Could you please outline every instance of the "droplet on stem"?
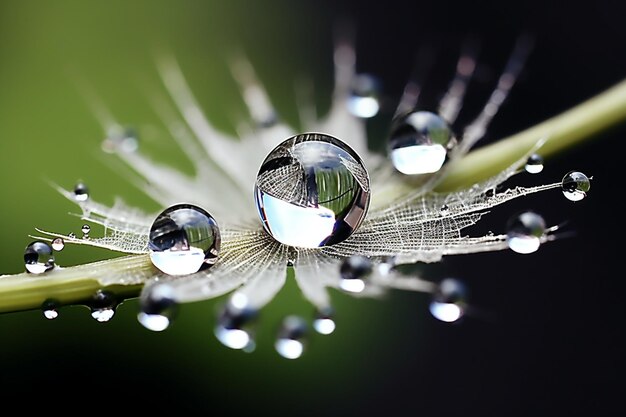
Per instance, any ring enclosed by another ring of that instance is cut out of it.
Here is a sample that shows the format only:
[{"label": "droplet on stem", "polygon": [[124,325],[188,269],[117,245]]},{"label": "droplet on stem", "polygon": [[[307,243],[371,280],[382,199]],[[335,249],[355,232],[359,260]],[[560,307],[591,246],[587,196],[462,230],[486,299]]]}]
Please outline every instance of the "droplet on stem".
[{"label": "droplet on stem", "polygon": [[546,225],[543,217],[538,214],[531,211],[526,211],[510,218],[507,224],[507,242],[510,249],[521,254],[528,254],[537,251],[543,241],[546,230]]},{"label": "droplet on stem", "polygon": [[53,269],[55,265],[55,260],[52,247],[48,243],[40,241],[35,241],[26,246],[24,254],[24,260],[26,269],[29,273],[40,274]]},{"label": "droplet on stem", "polygon": [[58,238],[53,239],[51,243],[51,246],[54,251],[61,251],[64,249],[65,243],[63,239],[64,238],[56,237]]},{"label": "droplet on stem", "polygon": [[343,260],[343,261],[340,267],[340,274],[341,278],[339,286],[345,291],[355,293],[359,293],[363,291],[366,285],[365,281],[372,272],[372,263],[370,259],[366,257],[358,255],[353,255]]},{"label": "droplet on stem", "polygon": [[381,91],[380,81],[374,76],[367,74],[358,74],[353,78],[347,103],[348,110],[355,116],[361,118],[370,118],[375,116],[380,111],[380,103],[379,99]]},{"label": "droplet on stem", "polygon": [[216,326],[214,331],[215,335],[220,342],[226,346],[233,349],[240,349],[249,352],[253,351],[255,347],[255,342],[253,337],[252,326],[258,315],[258,310],[248,305],[247,299],[239,294],[235,294],[223,307],[218,317]]},{"label": "droplet on stem", "polygon": [[305,339],[308,333],[308,328],[306,322],[301,317],[292,315],[284,318],[284,319],[279,330],[277,339],[275,343],[275,347],[278,353],[285,358],[290,359],[297,359],[304,353],[305,345]]},{"label": "droplet on stem", "polygon": [[535,154],[530,155],[525,165],[525,170],[529,173],[534,174],[539,173],[543,170],[544,166],[544,162],[543,158],[539,154],[533,153]]},{"label": "droplet on stem", "polygon": [[465,314],[467,292],[465,285],[458,280],[451,278],[447,278],[440,282],[430,304],[429,309],[432,315],[440,321],[449,322],[454,322],[460,319]]},{"label": "droplet on stem", "polygon": [[562,178],[562,191],[565,197],[571,201],[579,201],[585,198],[590,189],[590,180],[584,173],[576,171],[570,171]]},{"label": "droplet on stem", "polygon": [[107,322],[111,320],[115,314],[115,310],[118,304],[117,300],[114,294],[105,290],[98,290],[93,296],[89,303],[89,307],[91,311],[91,317],[100,322]]},{"label": "droplet on stem", "polygon": [[334,309],[331,307],[327,307],[316,311],[315,317],[313,321],[313,327],[319,334],[328,335],[334,332],[336,325],[334,318]]},{"label": "droplet on stem", "polygon": [[140,311],[137,316],[138,321],[146,328],[153,331],[162,331],[168,328],[177,313],[178,305],[174,298],[173,288],[167,284],[159,284],[142,293],[139,302]]},{"label": "droplet on stem", "polygon": [[88,200],[89,198],[89,190],[87,186],[83,182],[79,182],[74,186],[73,193],[73,194],[75,201],[80,202],[84,202]]}]

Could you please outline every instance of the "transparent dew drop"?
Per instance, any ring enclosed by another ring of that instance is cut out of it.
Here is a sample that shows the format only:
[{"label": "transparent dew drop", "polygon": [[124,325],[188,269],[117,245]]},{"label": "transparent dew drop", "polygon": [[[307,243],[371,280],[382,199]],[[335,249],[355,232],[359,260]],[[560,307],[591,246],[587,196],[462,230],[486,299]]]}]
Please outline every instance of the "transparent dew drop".
[{"label": "transparent dew drop", "polygon": [[590,189],[590,180],[584,173],[576,171],[570,171],[562,178],[562,191],[566,198],[572,201],[579,201],[585,198]]},{"label": "transparent dew drop", "polygon": [[375,77],[368,74],[359,74],[354,76],[351,84],[347,103],[347,107],[350,113],[359,118],[370,118],[377,115],[380,109],[380,104],[381,82]]},{"label": "transparent dew drop", "polygon": [[87,186],[82,182],[78,182],[74,187],[73,192],[73,196],[75,201],[80,202],[84,202],[88,200],[89,198],[89,190]]},{"label": "transparent dew drop", "polygon": [[189,204],[177,204],[166,209],[156,217],[151,227],[149,235],[149,242],[150,258],[155,267],[167,274],[176,276],[190,274],[197,272],[202,268],[211,267],[217,260],[221,242],[219,229],[216,220],[206,211],[200,207]]},{"label": "transparent dew drop", "polygon": [[298,316],[291,315],[284,318],[278,333],[277,339],[275,343],[275,348],[278,353],[285,358],[290,359],[297,359],[303,355],[305,348],[306,337],[308,333],[308,328],[305,320]]},{"label": "transparent dew drop", "polygon": [[68,236],[70,239],[74,239],[76,238],[76,234],[72,232],[71,231],[68,235]]},{"label": "transparent dew drop", "polygon": [[258,310],[248,305],[247,300],[245,296],[235,295],[223,307],[218,317],[214,332],[218,340],[224,345],[232,349],[239,349],[249,353],[255,349],[255,342],[253,338],[252,326],[258,315]]},{"label": "transparent dew drop", "polygon": [[342,290],[354,293],[359,293],[363,291],[366,285],[365,281],[372,272],[373,268],[371,260],[366,257],[358,255],[354,255],[347,258],[345,258],[340,267],[340,275],[341,279],[339,285]]},{"label": "transparent dew drop", "polygon": [[35,241],[26,246],[24,253],[24,260],[26,269],[29,273],[36,274],[41,274],[54,268],[55,264],[55,260],[52,247],[48,243],[41,241]]},{"label": "transparent dew drop", "polygon": [[86,224],[84,224],[81,228],[81,230],[83,234],[83,239],[87,239],[89,238],[89,234],[91,229],[90,225]]},{"label": "transparent dew drop", "polygon": [[64,242],[63,238],[58,237],[58,238],[53,239],[51,243],[51,246],[53,250],[58,252],[63,250],[65,246],[65,242]]},{"label": "transparent dew drop", "polygon": [[56,300],[48,299],[43,302],[41,307],[44,317],[49,320],[52,320],[57,318],[59,314],[58,311],[59,304]]},{"label": "transparent dew drop", "polygon": [[94,295],[88,305],[91,311],[92,318],[99,322],[107,322],[111,320],[115,314],[115,310],[118,304],[117,299],[113,293],[105,290],[98,290]]},{"label": "transparent dew drop", "polygon": [[424,111],[416,111],[403,116],[394,122],[388,141],[388,153],[394,167],[400,172],[407,175],[413,175],[430,174],[439,171],[447,160],[448,153],[456,144],[456,140],[450,127],[444,119],[435,113]]},{"label": "transparent dew drop", "polygon": [[507,242],[510,249],[521,254],[528,254],[537,251],[544,239],[546,230],[546,225],[543,217],[538,214],[531,211],[526,211],[510,218],[507,224]]},{"label": "transparent dew drop", "polygon": [[313,327],[317,333],[324,335],[328,335],[334,332],[336,328],[336,324],[334,318],[334,309],[331,307],[326,307],[317,311],[313,321]]},{"label": "transparent dew drop", "polygon": [[155,286],[144,292],[140,298],[139,303],[140,311],[137,316],[139,323],[149,330],[154,331],[163,331],[169,327],[177,313],[178,309],[178,305],[174,298],[174,292],[172,286],[165,284],[161,284]]},{"label": "transparent dew drop", "polygon": [[107,153],[113,153],[118,152],[131,153],[137,151],[139,145],[139,141],[137,131],[131,127],[124,127],[117,125],[110,128],[106,137],[101,144],[102,150]]},{"label": "transparent dew drop", "polygon": [[466,308],[467,291],[463,283],[453,278],[447,278],[440,282],[429,306],[430,313],[438,320],[446,322],[454,322],[458,320],[464,315]]},{"label": "transparent dew drop", "polygon": [[284,244],[296,247],[315,248],[336,244],[346,239],[360,226],[366,215],[370,200],[370,188],[368,172],[360,158],[349,146],[337,138],[322,133],[305,133],[288,138],[271,151],[262,164],[257,176],[254,195],[259,216],[266,231],[275,239]]},{"label": "transparent dew drop", "polygon": [[530,155],[525,165],[525,169],[528,173],[535,174],[539,173],[543,170],[544,166],[544,160],[540,155],[535,153],[535,154]]}]

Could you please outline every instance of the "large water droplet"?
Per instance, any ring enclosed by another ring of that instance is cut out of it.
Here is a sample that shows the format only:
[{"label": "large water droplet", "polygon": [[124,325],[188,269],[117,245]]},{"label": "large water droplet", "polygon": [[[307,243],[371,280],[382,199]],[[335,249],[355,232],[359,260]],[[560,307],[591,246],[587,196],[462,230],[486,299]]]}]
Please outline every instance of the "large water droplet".
[{"label": "large water droplet", "polygon": [[91,310],[91,317],[100,322],[107,322],[112,319],[115,313],[115,310],[118,304],[116,296],[111,292],[104,290],[98,290],[94,295],[89,303],[89,307]]},{"label": "large water droplet", "polygon": [[25,248],[24,259],[26,269],[29,273],[40,274],[53,269],[55,265],[55,260],[52,247],[48,243],[40,241],[34,241]]},{"label": "large water droplet", "polygon": [[375,116],[379,112],[380,108],[379,98],[381,90],[380,81],[374,76],[367,74],[359,74],[354,76],[351,86],[347,103],[348,110],[355,116],[361,118],[370,118]]},{"label": "large water droplet", "polygon": [[279,330],[277,339],[275,343],[275,348],[280,355],[288,359],[297,359],[304,353],[305,345],[305,339],[308,333],[308,328],[306,322],[300,317],[294,315],[285,317]]},{"label": "large water droplet", "polygon": [[78,202],[83,202],[88,200],[89,198],[89,191],[87,186],[82,182],[78,182],[74,187],[73,192],[74,200]]},{"label": "large water droplet", "polygon": [[526,211],[510,218],[507,224],[507,242],[510,249],[518,253],[527,254],[537,251],[543,241],[546,229],[546,225],[544,219],[538,214],[531,211]]},{"label": "large water droplet", "polygon": [[51,243],[51,246],[54,251],[61,251],[64,249],[65,243],[63,239],[63,238],[58,237],[58,238],[53,239]]},{"label": "large water droplet", "polygon": [[217,323],[214,332],[219,341],[226,346],[233,349],[241,349],[248,352],[254,350],[255,344],[251,328],[258,315],[258,310],[248,305],[247,300],[243,297],[238,297],[235,295],[223,308],[218,317]]},{"label": "large water droplet", "polygon": [[314,248],[331,245],[343,241],[359,227],[365,217],[370,202],[370,189],[368,173],[359,156],[347,145],[337,138],[325,134],[315,133],[307,133],[291,137],[280,144],[266,157],[259,171],[255,186],[255,202],[265,230],[279,242],[296,247]]},{"label": "large water droplet", "polygon": [[562,191],[566,198],[572,201],[579,201],[585,198],[590,189],[590,180],[584,173],[576,171],[570,171],[562,178]]},{"label": "large water droplet", "polygon": [[340,267],[340,274],[341,278],[339,286],[345,291],[355,293],[359,293],[363,291],[365,287],[365,281],[372,271],[372,263],[370,259],[366,257],[357,255],[353,255],[343,260],[343,261]]},{"label": "large water droplet", "polygon": [[403,116],[395,122],[391,130],[388,145],[390,159],[397,170],[403,174],[414,175],[434,173],[440,170],[446,161],[449,150],[456,144],[456,140],[448,123],[442,118],[434,113],[426,111],[416,111]]},{"label": "large water droplet", "polygon": [[137,316],[138,321],[146,328],[153,331],[162,331],[169,327],[178,310],[178,304],[175,302],[173,289],[170,285],[164,284],[159,284],[142,293],[139,302],[140,311]]},{"label": "large water droplet", "polygon": [[184,275],[194,273],[203,268],[212,266],[217,260],[221,242],[219,229],[216,220],[202,208],[188,204],[177,204],[168,208],[158,215],[151,226],[149,237],[150,258],[153,264],[164,273],[171,275]]},{"label": "large water droplet", "polygon": [[52,299],[48,299],[43,302],[41,307],[44,317],[49,320],[52,320],[57,318],[59,314],[57,309],[59,305],[57,301]]},{"label": "large water droplet", "polygon": [[544,166],[544,162],[543,157],[542,157],[538,154],[533,154],[531,155],[530,155],[525,165],[525,170],[529,173],[534,174],[539,173],[543,170]]},{"label": "large water droplet", "polygon": [[431,302],[429,308],[432,315],[439,320],[446,322],[453,322],[459,320],[465,314],[467,291],[465,287],[460,281],[448,277],[440,282]]},{"label": "large water droplet", "polygon": [[313,321],[313,328],[319,333],[324,335],[328,335],[334,332],[336,326],[334,318],[334,311],[331,307],[327,307],[317,311],[315,317]]}]

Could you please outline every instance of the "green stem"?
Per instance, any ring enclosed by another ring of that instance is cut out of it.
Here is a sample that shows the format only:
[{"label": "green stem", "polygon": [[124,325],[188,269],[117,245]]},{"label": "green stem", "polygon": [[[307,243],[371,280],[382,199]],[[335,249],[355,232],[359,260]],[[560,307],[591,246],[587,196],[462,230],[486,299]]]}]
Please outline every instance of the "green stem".
[{"label": "green stem", "polygon": [[[626,120],[626,80],[593,98],[559,115],[517,134],[471,152],[451,168],[446,177],[438,187],[436,191],[449,191],[481,181],[502,171],[523,156],[543,138],[548,139],[540,150],[542,156],[547,157],[592,137],[601,132],[618,125]],[[123,298],[138,297],[143,282],[156,272],[147,255],[133,255],[65,268],[57,268],[39,276],[27,273],[0,276],[0,313],[42,308],[43,302],[52,298],[61,305],[86,303],[98,289],[106,289]],[[127,284],[107,285],[107,278],[122,278]]]}]

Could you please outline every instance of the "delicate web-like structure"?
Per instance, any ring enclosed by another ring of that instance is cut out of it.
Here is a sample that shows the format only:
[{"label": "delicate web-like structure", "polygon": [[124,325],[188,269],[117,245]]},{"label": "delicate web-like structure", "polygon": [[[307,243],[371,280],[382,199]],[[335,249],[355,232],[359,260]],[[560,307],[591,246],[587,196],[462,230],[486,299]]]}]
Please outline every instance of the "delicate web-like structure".
[{"label": "delicate web-like structure", "polygon": [[[148,267],[107,271],[96,276],[101,285],[122,284],[144,284],[141,297],[167,293],[167,299],[177,304],[209,299],[232,292],[230,304],[238,308],[257,311],[269,302],[285,283],[289,267],[293,267],[295,279],[305,297],[321,312],[331,309],[329,288],[345,290],[339,270],[344,260],[355,255],[368,257],[375,265],[362,288],[348,291],[364,295],[376,295],[390,288],[430,292],[437,290],[435,283],[398,273],[394,266],[422,262],[438,262],[443,256],[509,249],[506,233],[472,237],[464,235],[464,229],[477,223],[487,210],[521,196],[561,186],[561,182],[529,188],[517,187],[500,191],[499,186],[521,170],[527,159],[546,138],[537,138],[537,146],[513,165],[491,178],[459,191],[439,193],[433,191],[452,165],[470,150],[482,136],[515,82],[529,46],[522,40],[514,51],[486,105],[457,139],[459,144],[449,153],[449,161],[442,169],[418,183],[395,171],[388,158],[368,149],[365,119],[352,113],[346,103],[351,99],[356,57],[351,44],[340,41],[335,50],[335,86],[331,109],[324,117],[317,118],[312,105],[302,104],[300,110],[304,131],[325,132],[346,141],[361,157],[370,175],[371,204],[365,221],[350,237],[341,243],[316,249],[300,249],[281,244],[264,231],[255,211],[251,191],[263,158],[283,140],[298,133],[289,126],[277,121],[275,109],[246,59],[234,60],[232,70],[256,126],[242,129],[238,137],[231,137],[213,127],[198,105],[180,67],[172,57],[165,57],[159,63],[160,74],[175,106],[168,107],[165,100],[157,108],[178,144],[193,164],[196,175],[188,176],[171,167],[153,162],[134,147],[126,147],[123,139],[106,142],[107,147],[135,171],[143,190],[164,208],[184,201],[204,208],[219,220],[222,243],[219,260],[210,268],[190,275],[171,277],[148,265],[148,234],[155,215],[125,205],[120,200],[110,208],[91,199],[77,199],[75,192],[58,189],[81,208],[84,221],[104,226],[104,237],[83,238],[40,231],[49,240],[60,236],[67,243],[91,245],[138,256],[132,262],[144,262]],[[456,75],[440,103],[439,114],[452,124],[460,111],[466,89],[475,67],[473,54],[463,54],[459,60]],[[412,80],[407,86],[397,108],[396,115],[417,107],[420,87]],[[551,240],[552,227],[541,238],[542,242]]]}]

